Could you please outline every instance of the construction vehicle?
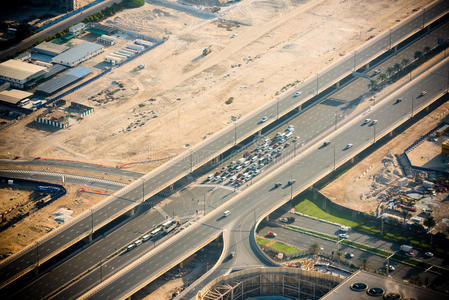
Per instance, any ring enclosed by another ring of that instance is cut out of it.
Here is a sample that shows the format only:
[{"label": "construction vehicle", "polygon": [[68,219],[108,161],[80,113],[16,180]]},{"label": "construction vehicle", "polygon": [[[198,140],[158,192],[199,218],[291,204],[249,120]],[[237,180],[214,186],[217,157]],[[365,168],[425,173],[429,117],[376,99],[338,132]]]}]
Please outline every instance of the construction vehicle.
[{"label": "construction vehicle", "polygon": [[205,56],[211,53],[211,46],[206,47],[208,48],[203,49],[202,55]]}]

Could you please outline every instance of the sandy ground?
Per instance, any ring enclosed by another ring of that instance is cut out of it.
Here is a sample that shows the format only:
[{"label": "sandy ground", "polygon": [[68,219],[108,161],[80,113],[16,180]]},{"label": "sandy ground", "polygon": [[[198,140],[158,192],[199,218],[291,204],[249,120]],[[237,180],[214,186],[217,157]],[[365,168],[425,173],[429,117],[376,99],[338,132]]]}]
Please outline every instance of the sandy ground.
[{"label": "sandy ground", "polygon": [[[30,128],[27,124],[31,118],[10,127],[0,133],[0,152],[2,157],[17,155],[28,157],[42,156],[63,158],[109,164],[147,159],[149,155],[155,159],[178,154],[186,149],[186,144],[194,145],[229,125],[231,116],[239,117],[274,99],[277,92],[286,85],[313,75],[363,43],[371,36],[375,36],[411,14],[412,10],[427,4],[429,0],[377,1],[351,0],[290,1],[286,0],[264,1],[248,1],[237,3],[223,9],[221,13],[223,18],[236,20],[251,26],[223,26],[215,21],[199,19],[178,11],[146,4],[141,8],[124,11],[106,21],[122,28],[153,36],[170,38],[164,44],[130,63],[118,68],[103,78],[71,95],[65,99],[93,105],[89,98],[111,85],[112,81],[120,80],[127,89],[136,91],[135,95],[97,107],[95,113],[67,130],[50,133]],[[146,172],[157,164],[149,165],[135,165],[129,168]],[[213,50],[208,56],[200,58],[201,50],[209,46]],[[144,70],[135,73],[134,68],[141,63],[146,65]],[[235,99],[229,106],[224,102],[231,97]]]},{"label": "sandy ground", "polygon": [[[435,127],[449,112],[449,103],[445,103],[427,116],[409,128],[401,134],[370,155],[337,179],[325,187],[321,192],[333,201],[341,205],[357,210],[367,212],[375,212],[377,206],[382,197],[376,198],[374,197],[367,199],[366,195],[370,194],[370,188],[375,184],[378,188],[381,184],[381,181],[391,180],[390,186],[395,186],[395,180],[403,176],[398,171],[397,161],[393,156],[400,153],[417,139]],[[438,220],[449,215],[449,203],[446,201],[440,203],[441,207],[435,216]]]},{"label": "sandy ground", "polygon": [[[102,195],[90,194],[79,191],[79,186],[73,185],[65,185],[67,194],[56,200],[51,204],[33,213],[7,229],[0,232],[0,256],[8,256],[33,243],[47,233],[54,229],[64,225],[57,222],[53,219],[53,213],[60,208],[67,208],[73,211],[72,217],[77,216],[92,206],[98,203],[107,196]],[[22,203],[27,201],[31,191],[22,190],[7,188],[2,188],[0,191],[1,212],[6,208],[12,207],[15,203]]]}]

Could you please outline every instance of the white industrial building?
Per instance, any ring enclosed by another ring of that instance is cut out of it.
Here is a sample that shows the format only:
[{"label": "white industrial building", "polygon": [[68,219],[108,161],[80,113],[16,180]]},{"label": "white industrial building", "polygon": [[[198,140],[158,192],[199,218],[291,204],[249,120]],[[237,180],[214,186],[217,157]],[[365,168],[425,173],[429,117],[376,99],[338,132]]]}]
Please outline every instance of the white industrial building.
[{"label": "white industrial building", "polygon": [[46,72],[47,68],[45,67],[17,60],[11,59],[0,64],[0,79],[5,81],[10,82],[11,86],[20,88],[24,88],[27,84],[34,80],[38,79],[44,76]]},{"label": "white industrial building", "polygon": [[83,23],[79,23],[75,25],[74,25],[69,28],[69,33],[71,33],[77,35],[78,35],[83,32],[86,27],[87,26]]},{"label": "white industrial building", "polygon": [[104,51],[104,46],[94,43],[87,42],[78,45],[54,57],[52,60],[53,63],[57,63],[66,66],[71,67],[75,66],[88,59],[99,54]]},{"label": "white industrial building", "polygon": [[117,39],[114,37],[107,35],[101,35],[101,36],[97,38],[97,42],[106,45],[111,46],[117,43]]}]

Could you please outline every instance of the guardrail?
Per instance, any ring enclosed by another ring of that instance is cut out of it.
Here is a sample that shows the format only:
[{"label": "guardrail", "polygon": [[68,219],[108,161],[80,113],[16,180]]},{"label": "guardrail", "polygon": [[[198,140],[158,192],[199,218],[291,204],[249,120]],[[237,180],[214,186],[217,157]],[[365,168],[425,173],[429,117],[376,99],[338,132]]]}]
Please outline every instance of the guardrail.
[{"label": "guardrail", "polygon": [[[405,33],[402,33],[404,38],[405,38],[413,34],[418,30],[423,27],[426,23],[428,17],[430,21],[434,16],[439,16],[446,11],[449,6],[449,2],[445,1],[439,1],[432,4],[420,15],[416,15],[412,16],[401,24],[398,24],[397,28],[404,26],[410,25],[409,23],[416,19],[423,21],[411,26],[411,29],[407,29]],[[335,73],[333,76],[338,77],[337,79],[328,78],[326,84],[334,82],[339,78],[344,77],[347,72],[351,72],[353,68],[353,58],[354,57],[350,56],[338,62],[334,65],[326,69],[325,72]],[[365,54],[363,58],[358,57],[358,59],[363,60],[368,60],[370,55],[374,55],[379,53],[383,51],[389,47],[381,48],[380,49],[378,44],[376,48],[369,53]],[[288,109],[284,108],[281,112],[289,111],[292,106],[298,106],[297,100],[290,98],[285,99],[285,105]],[[385,39],[385,33],[384,33],[378,37],[372,40],[365,48],[380,43],[380,46],[384,46],[382,40]],[[184,153],[178,156],[178,159],[174,159],[173,162],[175,163],[188,158],[190,155],[191,166],[192,164],[192,158],[193,148],[191,153]],[[100,205],[96,206],[96,210],[100,209],[115,200],[117,196],[111,196],[110,198]],[[253,113],[245,119],[246,121],[251,118],[257,113],[261,113],[262,109],[266,109],[272,106],[277,104],[269,103],[263,107],[259,110]],[[205,155],[208,157],[202,158],[200,157],[196,162],[195,167],[205,162],[208,158],[210,159],[214,158],[210,155]],[[176,181],[182,177],[188,170],[184,169],[176,177],[171,179],[170,182]],[[129,186],[122,190],[122,192],[129,192],[133,188],[135,188],[138,183]],[[166,187],[168,183],[166,183],[152,190],[154,193]],[[394,30],[389,32],[389,39],[391,42],[390,44],[398,40],[400,38],[393,38],[391,34]],[[16,255],[14,257],[27,251],[32,251],[33,247],[31,245]],[[302,86],[305,87],[309,84],[314,84],[315,79],[314,78],[307,80],[307,83]],[[125,209],[130,209],[134,206],[140,202],[138,200],[134,203],[130,203]],[[221,132],[217,134],[217,139],[225,133],[231,129],[227,128]],[[146,176],[149,177],[162,169],[160,167],[153,172],[151,172]],[[342,66],[342,70],[336,73],[330,71]],[[115,214],[108,218],[111,219],[117,216],[125,211],[123,208],[123,211]],[[77,222],[80,222],[80,220],[87,215],[83,214],[78,219],[77,217]],[[48,257],[44,257],[47,259],[56,253],[62,250],[60,249],[54,252]],[[105,224],[103,223],[96,224],[96,228],[99,228]],[[58,231],[53,233],[52,237],[58,233],[62,232],[64,230],[62,229]],[[204,145],[203,143],[195,147],[195,149],[198,149]],[[12,260],[12,257],[11,257],[2,263],[3,264]],[[42,241],[46,241],[51,237],[44,237]],[[170,166],[163,166],[164,170]],[[66,225],[64,228],[65,229],[69,228]],[[327,74],[328,77],[333,74]],[[75,222],[70,225],[76,225]],[[318,84],[319,76],[316,77],[318,78],[317,82]],[[84,232],[81,236],[85,236]],[[29,269],[33,266],[29,266],[28,270]],[[317,91],[319,87],[317,84]],[[153,48],[158,45],[157,43]],[[431,19],[429,16],[433,16]],[[159,42],[163,44],[163,41]],[[257,130],[261,130],[258,127]],[[78,240],[82,238],[80,236]],[[242,138],[241,136],[239,140]],[[293,102],[295,103],[288,103]]]}]

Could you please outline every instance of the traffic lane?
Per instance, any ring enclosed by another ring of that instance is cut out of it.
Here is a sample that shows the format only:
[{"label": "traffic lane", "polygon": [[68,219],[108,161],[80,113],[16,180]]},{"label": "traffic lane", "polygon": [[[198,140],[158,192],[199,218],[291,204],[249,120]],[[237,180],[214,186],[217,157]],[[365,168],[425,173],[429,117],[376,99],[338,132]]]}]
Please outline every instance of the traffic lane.
[{"label": "traffic lane", "polygon": [[149,211],[142,215],[139,221],[133,219],[123,225],[117,230],[113,231],[74,256],[42,276],[22,290],[18,294],[20,297],[28,295],[35,297],[43,297],[62,286],[70,280],[93,266],[106,257],[114,253],[127,245],[132,241],[146,233],[162,222],[165,219],[156,211]]},{"label": "traffic lane", "polygon": [[[274,107],[271,107],[267,108],[268,109],[264,112],[262,113],[266,113],[265,114],[269,112],[272,113],[274,113],[273,108]],[[251,124],[252,121],[248,120],[248,124]],[[185,170],[185,165],[184,168]]]},{"label": "traffic lane", "polygon": [[[291,216],[295,217],[294,225],[307,229],[316,230],[316,228],[320,228],[320,232],[330,235],[336,236],[343,232],[339,230],[340,226],[331,224],[317,220],[313,219],[307,217],[289,213],[285,216]],[[365,244],[370,246],[388,251],[395,251],[399,250],[399,245],[395,245],[392,243],[369,235],[352,230],[346,233],[349,235],[349,240],[362,244]]]},{"label": "traffic lane", "polygon": [[185,235],[178,239],[176,244],[184,246],[180,247],[172,244],[172,245],[166,248],[172,249],[171,255],[166,255],[165,250],[154,255],[154,260],[146,260],[141,263],[131,270],[127,270],[121,278],[120,284],[111,283],[107,285],[109,289],[103,289],[88,298],[99,299],[112,299],[117,298],[124,294],[135,286],[136,283],[145,281],[148,275],[157,273],[162,269],[168,269],[172,266],[173,259],[183,256],[185,252],[185,249],[193,249],[197,245],[201,244],[208,240],[208,237],[217,233],[217,228],[203,224],[195,231],[194,236]]},{"label": "traffic lane", "polygon": [[[341,262],[350,267],[352,263],[358,268],[365,268],[369,270],[374,270],[382,272],[385,272],[386,259],[378,255],[345,245],[344,245],[317,237],[294,231],[281,227],[266,226],[261,230],[261,234],[265,235],[270,231],[274,232],[278,235],[273,240],[282,242],[289,245],[308,251],[311,245],[315,243],[324,249],[319,252],[328,257],[333,257],[333,261],[337,264]],[[422,270],[414,269],[411,267],[393,260],[388,263],[396,269],[390,272],[390,276],[400,279],[408,279],[411,275],[422,272]],[[435,274],[426,274],[426,277],[432,278],[436,278]],[[345,254],[351,252],[354,256],[351,258]],[[340,251],[341,256],[337,255]]]},{"label": "traffic lane", "polygon": [[[294,173],[298,179],[296,188],[301,187],[312,178],[316,176],[324,169],[330,166],[331,157],[323,151],[312,151],[303,156],[300,161],[288,166],[285,171],[277,176],[277,178],[270,178],[265,182],[264,187],[271,186],[280,179],[286,180]],[[235,202],[233,209],[237,209],[241,213],[249,212],[252,210],[258,215],[262,214],[265,209],[273,205],[273,198],[281,199],[282,193],[285,193],[285,189],[277,189],[270,192],[269,189],[260,188],[249,194],[243,196],[239,201]],[[350,131],[359,131],[360,124],[352,124],[344,131],[339,133],[342,138],[338,137],[339,143],[343,144],[349,140],[350,136],[361,137]],[[124,276],[119,277],[93,295],[92,298],[99,298],[113,292],[115,290],[110,286],[118,280],[122,281]],[[142,273],[139,272],[139,282],[151,274],[141,270]],[[130,281],[121,290],[126,294],[126,288],[131,289],[132,285]],[[157,258],[153,257],[147,260],[141,265],[151,265],[151,260]],[[447,63],[437,69],[439,70],[447,70]],[[233,218],[229,218],[226,222],[230,222]],[[391,123],[396,119],[390,119],[389,122]],[[298,172],[301,170],[307,170],[307,172]],[[415,91],[417,87],[410,88]],[[129,270],[126,274],[133,271]],[[429,96],[434,94],[430,92]],[[346,134],[348,130],[350,134]],[[396,114],[399,112],[395,110]],[[435,81],[433,84],[437,84]],[[302,181],[302,185],[299,185]]]}]

